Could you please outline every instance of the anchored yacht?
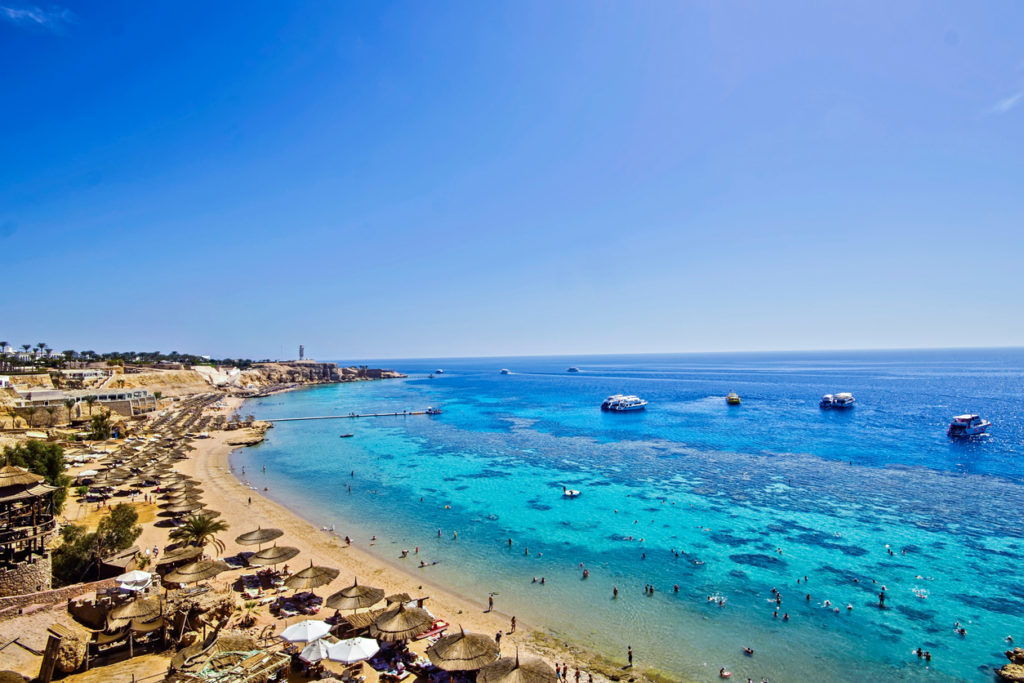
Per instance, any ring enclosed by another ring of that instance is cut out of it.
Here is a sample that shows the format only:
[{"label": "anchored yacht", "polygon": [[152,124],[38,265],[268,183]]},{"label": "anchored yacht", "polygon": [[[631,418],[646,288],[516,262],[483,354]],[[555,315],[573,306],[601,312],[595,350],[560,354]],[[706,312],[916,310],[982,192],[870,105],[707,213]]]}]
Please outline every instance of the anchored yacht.
[{"label": "anchored yacht", "polygon": [[601,410],[620,412],[644,410],[648,402],[635,395],[623,395],[622,394],[609,396],[601,405]]},{"label": "anchored yacht", "polygon": [[948,428],[947,435],[951,437],[964,437],[983,435],[991,424],[991,422],[982,419],[976,414],[965,414],[954,417]]},{"label": "anchored yacht", "polygon": [[856,401],[852,394],[844,392],[845,393],[829,394],[824,395],[818,405],[823,409],[843,409],[852,408]]}]

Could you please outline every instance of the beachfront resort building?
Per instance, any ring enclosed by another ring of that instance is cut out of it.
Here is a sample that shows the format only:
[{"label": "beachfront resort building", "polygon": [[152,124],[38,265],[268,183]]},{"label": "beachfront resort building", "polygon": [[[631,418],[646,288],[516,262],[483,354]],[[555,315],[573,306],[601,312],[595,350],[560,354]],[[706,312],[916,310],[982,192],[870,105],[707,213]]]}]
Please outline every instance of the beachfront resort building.
[{"label": "beachfront resort building", "polygon": [[42,408],[63,406],[65,400],[73,400],[78,404],[86,402],[91,398],[112,411],[128,417],[155,410],[157,406],[157,399],[146,389],[125,389],[77,390],[65,391],[53,389],[15,389],[18,398],[13,401],[16,408]]},{"label": "beachfront resort building", "polygon": [[55,528],[53,494],[58,488],[45,484],[43,478],[22,468],[11,465],[0,466],[0,597],[48,590],[51,585],[51,565],[47,542]]}]

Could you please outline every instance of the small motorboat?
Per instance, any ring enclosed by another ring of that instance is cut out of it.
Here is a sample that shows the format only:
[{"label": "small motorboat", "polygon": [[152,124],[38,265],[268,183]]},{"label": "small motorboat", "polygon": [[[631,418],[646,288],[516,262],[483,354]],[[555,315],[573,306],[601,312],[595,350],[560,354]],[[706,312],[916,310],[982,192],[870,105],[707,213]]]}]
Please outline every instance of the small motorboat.
[{"label": "small motorboat", "polygon": [[436,376],[432,373],[431,372],[428,376],[428,378],[433,378]]},{"label": "small motorboat", "polygon": [[443,411],[439,408],[429,407],[425,411],[425,415],[440,415]]},{"label": "small motorboat", "polygon": [[354,437],[354,434],[352,433],[344,433],[346,434],[341,434],[339,438],[349,438]]},{"label": "small motorboat", "polygon": [[730,392],[726,397],[726,401],[728,405],[741,405],[741,400],[739,395],[734,392]]},{"label": "small motorboat", "polygon": [[435,374],[444,374],[445,371],[442,369],[437,369],[435,372]]},{"label": "small motorboat", "polygon": [[581,493],[579,490],[569,489],[563,486],[563,496],[569,498],[574,498],[579,497]]},{"label": "small motorboat", "polygon": [[992,425],[990,422],[981,418],[975,414],[965,414],[954,417],[946,432],[948,436],[954,438],[978,436],[986,433],[987,428]]},{"label": "small motorboat", "polygon": [[571,367],[569,368],[568,368],[567,372],[572,373],[579,373],[580,371],[578,367]]},{"label": "small motorboat", "polygon": [[508,375],[512,374],[510,370],[506,368],[504,368],[500,370],[500,374],[504,375]]}]

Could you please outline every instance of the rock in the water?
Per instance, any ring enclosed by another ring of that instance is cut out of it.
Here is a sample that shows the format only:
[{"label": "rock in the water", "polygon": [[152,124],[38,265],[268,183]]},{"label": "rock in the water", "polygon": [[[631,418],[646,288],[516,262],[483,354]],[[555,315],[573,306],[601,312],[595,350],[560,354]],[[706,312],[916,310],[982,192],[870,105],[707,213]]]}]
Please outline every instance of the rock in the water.
[{"label": "rock in the water", "polygon": [[1008,650],[1004,653],[1011,662],[996,671],[1003,680],[1018,683],[1024,683],[1024,648],[1017,647],[1011,650]]}]

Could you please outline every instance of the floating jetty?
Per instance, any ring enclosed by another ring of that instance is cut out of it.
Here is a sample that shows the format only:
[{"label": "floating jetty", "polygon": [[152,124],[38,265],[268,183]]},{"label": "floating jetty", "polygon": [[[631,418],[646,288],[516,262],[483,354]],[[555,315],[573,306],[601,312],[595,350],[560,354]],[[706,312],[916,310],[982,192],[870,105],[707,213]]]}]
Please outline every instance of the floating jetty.
[{"label": "floating jetty", "polygon": [[301,421],[310,420],[345,419],[398,416],[423,415],[428,414],[426,410],[408,411],[378,413],[356,414],[318,416],[268,419],[262,421],[269,422]]}]

